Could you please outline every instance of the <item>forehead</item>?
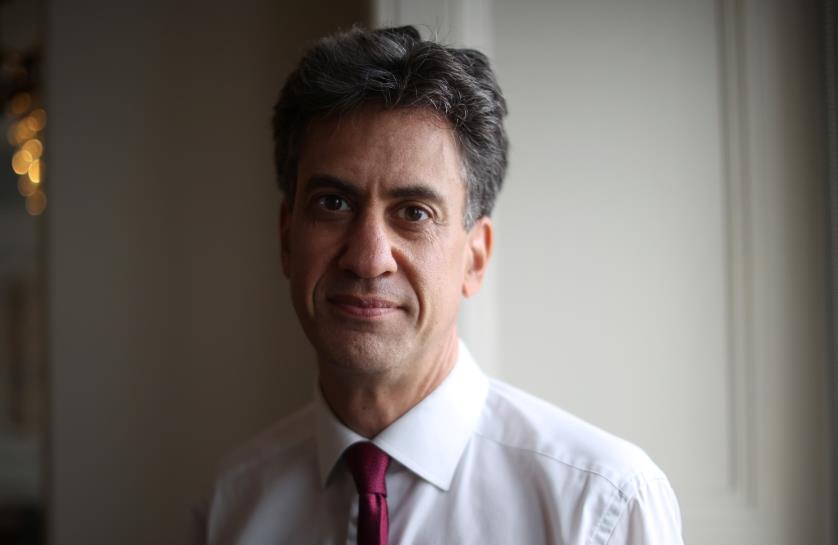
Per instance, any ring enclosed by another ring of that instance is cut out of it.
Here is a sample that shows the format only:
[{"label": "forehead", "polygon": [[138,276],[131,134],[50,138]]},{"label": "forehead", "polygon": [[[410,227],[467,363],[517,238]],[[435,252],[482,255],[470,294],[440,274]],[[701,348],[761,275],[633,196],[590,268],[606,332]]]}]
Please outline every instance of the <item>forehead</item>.
[{"label": "forehead", "polygon": [[396,185],[428,184],[452,199],[458,195],[462,200],[465,185],[464,170],[454,130],[448,121],[431,110],[402,108],[392,109],[366,107],[344,115],[314,120],[308,126],[303,139],[298,166],[298,189],[303,189],[308,179],[318,175],[334,176],[373,191],[376,187],[392,189]]}]

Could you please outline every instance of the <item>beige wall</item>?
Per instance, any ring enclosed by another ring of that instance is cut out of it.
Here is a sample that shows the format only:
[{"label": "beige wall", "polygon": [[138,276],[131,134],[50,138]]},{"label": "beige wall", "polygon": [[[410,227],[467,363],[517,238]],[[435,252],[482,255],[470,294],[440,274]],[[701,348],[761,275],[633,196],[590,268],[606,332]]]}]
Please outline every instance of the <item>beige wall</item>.
[{"label": "beige wall", "polygon": [[51,534],[55,545],[182,543],[187,539],[190,507],[205,491],[221,453],[302,403],[310,395],[313,373],[308,350],[290,308],[278,267],[275,220],[278,195],[273,182],[269,118],[282,80],[304,43],[328,31],[367,19],[366,2],[291,1],[211,2],[78,2],[55,0],[48,13],[49,209],[50,378],[52,427],[50,452]]}]

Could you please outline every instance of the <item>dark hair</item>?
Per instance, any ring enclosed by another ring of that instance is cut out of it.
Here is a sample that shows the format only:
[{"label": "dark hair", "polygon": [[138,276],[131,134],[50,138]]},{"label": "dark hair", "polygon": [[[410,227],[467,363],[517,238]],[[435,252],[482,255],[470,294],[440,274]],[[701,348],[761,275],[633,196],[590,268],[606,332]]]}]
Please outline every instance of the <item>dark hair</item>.
[{"label": "dark hair", "polygon": [[320,39],[303,57],[299,65],[286,81],[274,111],[275,160],[280,188],[293,203],[300,147],[307,124],[313,118],[344,114],[368,104],[377,104],[386,108],[401,107],[419,107],[430,108],[448,120],[454,129],[464,161],[467,189],[467,201],[464,222],[468,229],[477,218],[490,215],[506,171],[508,143],[502,119],[507,114],[506,103],[485,55],[473,49],[457,49],[422,40],[416,28],[406,26],[377,30],[357,28]]}]

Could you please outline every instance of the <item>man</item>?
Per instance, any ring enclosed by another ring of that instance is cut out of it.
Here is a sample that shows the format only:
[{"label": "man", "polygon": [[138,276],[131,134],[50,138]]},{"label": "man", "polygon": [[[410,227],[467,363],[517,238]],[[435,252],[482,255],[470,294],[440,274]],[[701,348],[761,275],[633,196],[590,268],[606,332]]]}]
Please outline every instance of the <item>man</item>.
[{"label": "man", "polygon": [[677,502],[664,475],[641,450],[516,389],[483,375],[457,336],[456,321],[460,300],[478,292],[491,254],[494,230],[489,216],[506,170],[505,102],[484,54],[449,48],[423,40],[412,26],[374,31],[355,30],[320,40],[305,56],[286,84],[275,111],[276,160],[283,197],[280,214],[282,268],[289,281],[294,308],[318,358],[318,382],[315,401],[236,453],[219,475],[208,514],[207,539],[213,545],[252,544],[491,544],[666,545],[682,543]]}]

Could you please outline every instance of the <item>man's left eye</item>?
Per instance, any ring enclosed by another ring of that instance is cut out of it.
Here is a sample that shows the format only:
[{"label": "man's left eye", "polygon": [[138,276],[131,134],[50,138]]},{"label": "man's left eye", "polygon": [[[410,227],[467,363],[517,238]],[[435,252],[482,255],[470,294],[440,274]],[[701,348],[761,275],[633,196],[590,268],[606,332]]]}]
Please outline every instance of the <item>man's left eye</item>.
[{"label": "man's left eye", "polygon": [[418,206],[407,206],[399,210],[399,215],[404,219],[411,222],[419,222],[427,220],[431,217],[429,212],[423,208]]}]

